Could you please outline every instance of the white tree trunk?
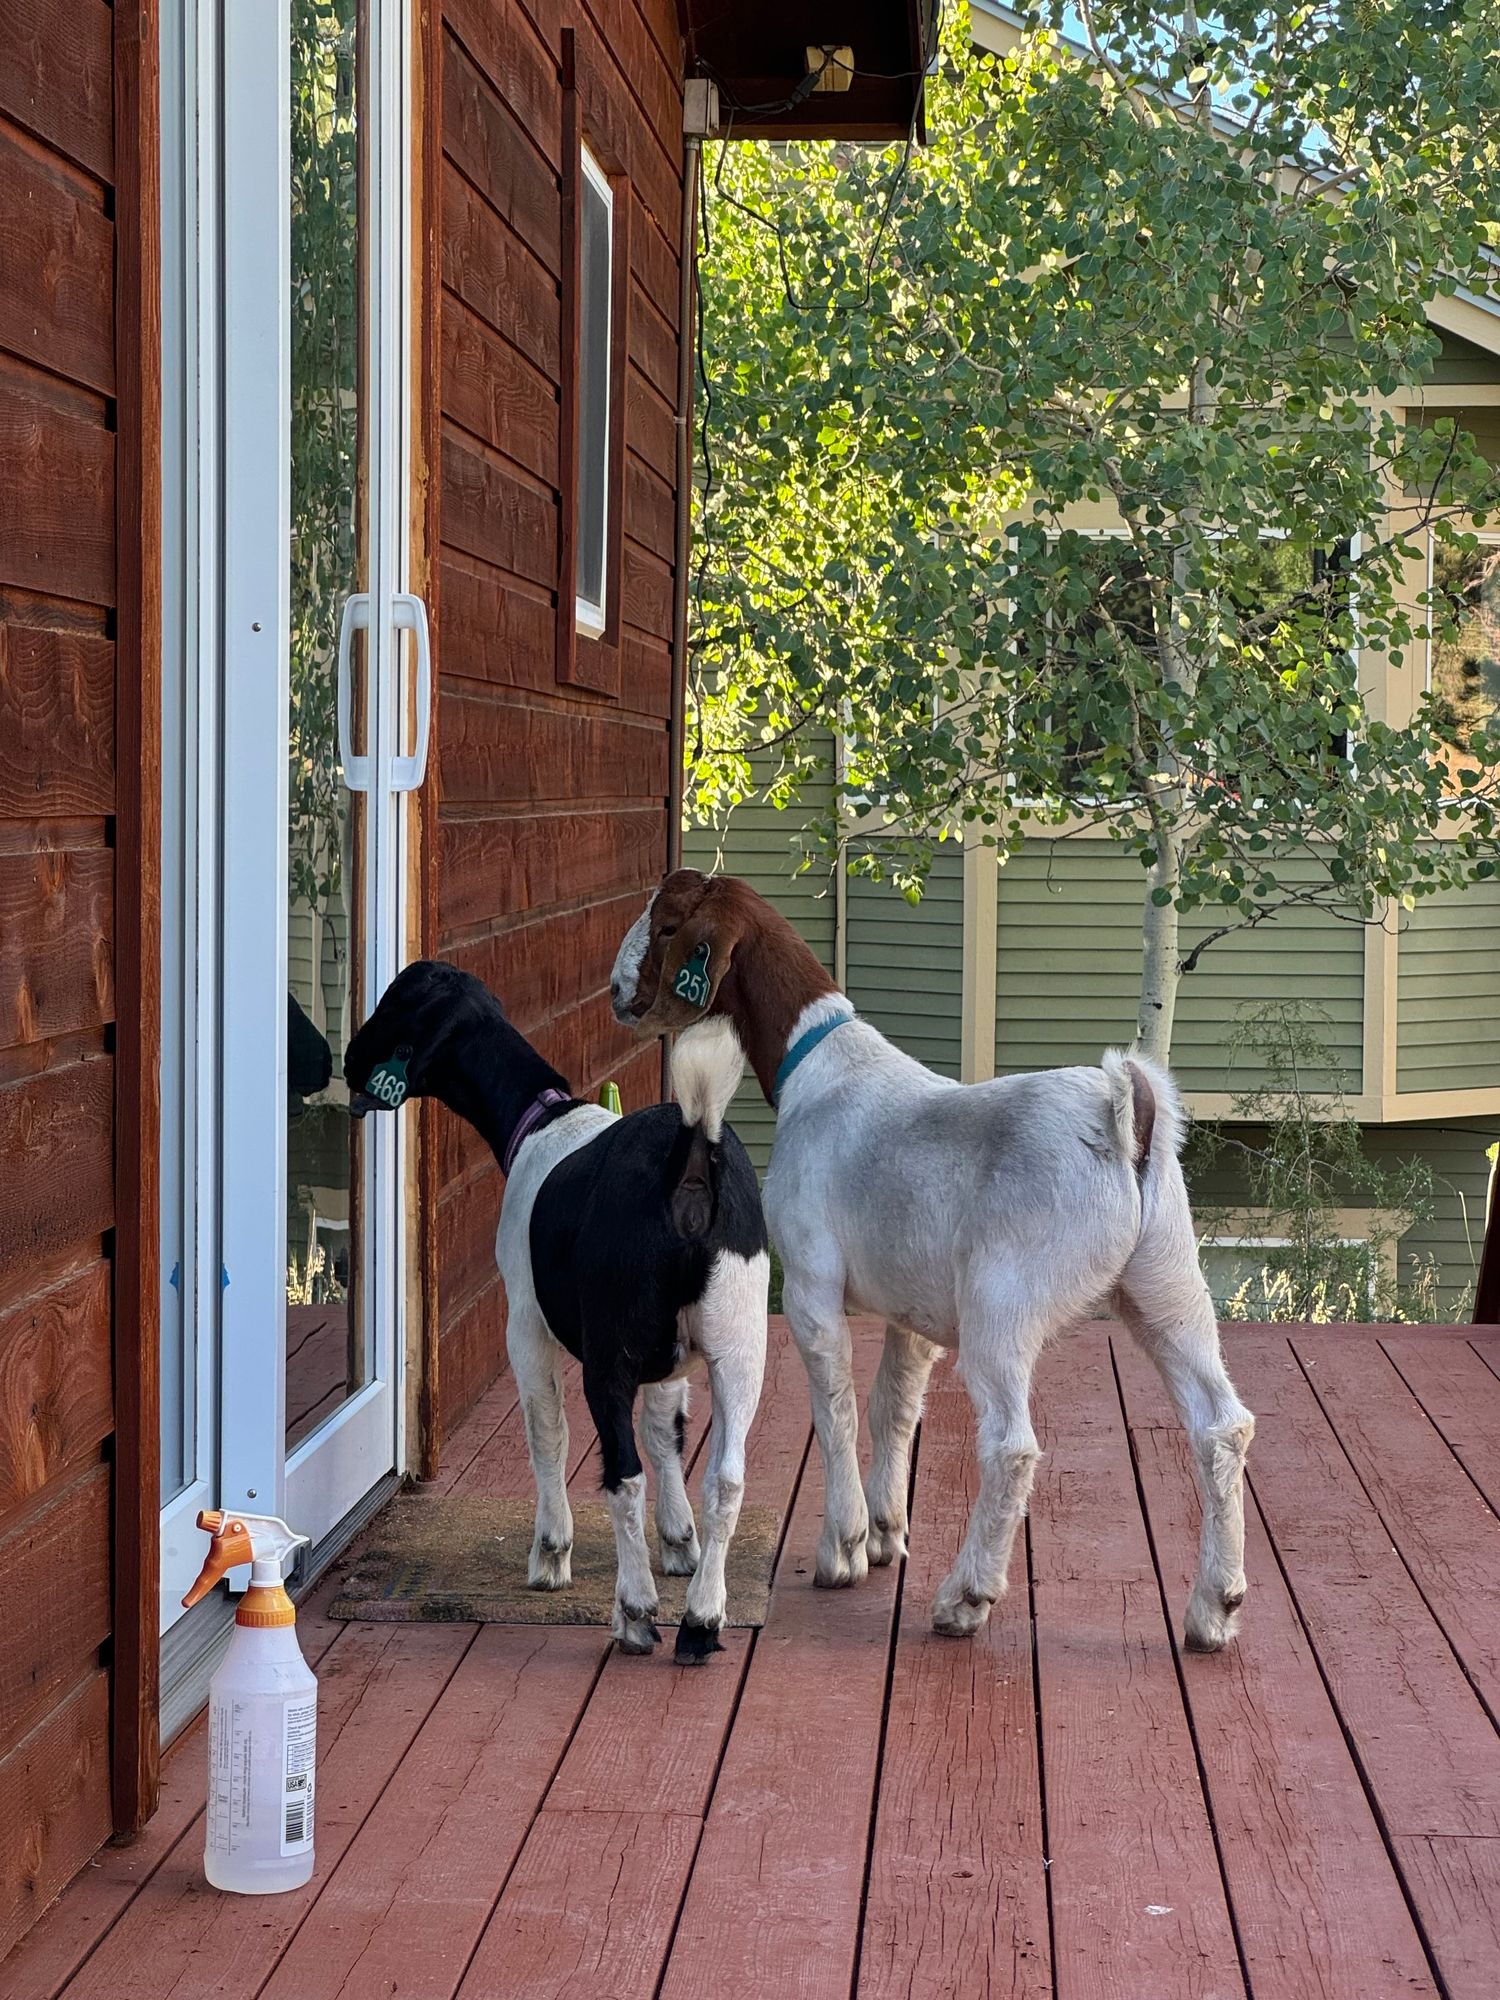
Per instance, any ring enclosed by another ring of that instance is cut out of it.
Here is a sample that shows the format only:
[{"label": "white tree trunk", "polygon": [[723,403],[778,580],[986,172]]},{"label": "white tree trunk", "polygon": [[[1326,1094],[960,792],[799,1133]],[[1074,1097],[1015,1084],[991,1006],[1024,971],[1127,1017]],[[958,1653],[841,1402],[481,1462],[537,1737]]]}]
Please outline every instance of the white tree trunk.
[{"label": "white tree trunk", "polygon": [[[1148,873],[1142,916],[1142,950],[1140,996],[1137,1027],[1137,1047],[1146,1057],[1166,1065],[1170,1059],[1176,1004],[1181,978],[1181,958],[1179,944],[1179,912],[1175,897],[1179,873],[1180,856],[1175,840],[1160,838],[1156,863]],[[1171,888],[1175,899],[1161,906],[1153,899],[1154,889]]]}]

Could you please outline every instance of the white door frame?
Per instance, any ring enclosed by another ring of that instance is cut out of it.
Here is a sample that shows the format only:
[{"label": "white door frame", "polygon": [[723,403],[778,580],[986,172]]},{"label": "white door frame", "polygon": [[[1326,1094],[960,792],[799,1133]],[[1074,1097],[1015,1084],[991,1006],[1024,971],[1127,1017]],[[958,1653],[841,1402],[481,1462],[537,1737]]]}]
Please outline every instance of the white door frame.
[{"label": "white door frame", "polygon": [[215,8],[190,4],[181,11],[180,32],[165,27],[162,54],[164,374],[163,386],[165,669],[163,917],[163,1102],[180,1114],[163,1118],[162,1346],[182,1356],[184,1403],[179,1407],[186,1483],[162,1508],[159,1629],[166,1631],[182,1614],[180,1601],[201,1568],[202,1542],[195,1516],[218,1496],[218,1308],[222,1268],[218,1232],[218,746],[220,739],[218,674],[199,665],[217,661],[220,631],[218,184],[210,163],[217,154],[219,49]]},{"label": "white door frame", "polygon": [[[363,1132],[368,1380],[290,1454],[285,1449],[288,726],[290,578],[290,0],[224,7],[213,0],[188,0],[180,56],[165,72],[180,95],[183,255],[177,260],[185,383],[167,382],[184,426],[182,522],[173,522],[186,661],[181,852],[165,855],[182,911],[170,943],[181,997],[180,1076],[182,1216],[166,1218],[185,1254],[168,1242],[165,1271],[179,1265],[175,1334],[198,1377],[195,1475],[163,1510],[162,1630],[202,1559],[191,1519],[206,1503],[284,1514],[315,1541],[325,1537],[402,1458],[405,1285],[402,1120],[368,1119]],[[401,0],[366,0],[362,101],[367,355],[369,636],[366,662],[372,789],[365,802],[363,976],[355,1011],[366,1014],[405,959],[404,904],[408,807],[389,787],[406,705],[394,602],[408,582],[410,425],[410,26]]]}]

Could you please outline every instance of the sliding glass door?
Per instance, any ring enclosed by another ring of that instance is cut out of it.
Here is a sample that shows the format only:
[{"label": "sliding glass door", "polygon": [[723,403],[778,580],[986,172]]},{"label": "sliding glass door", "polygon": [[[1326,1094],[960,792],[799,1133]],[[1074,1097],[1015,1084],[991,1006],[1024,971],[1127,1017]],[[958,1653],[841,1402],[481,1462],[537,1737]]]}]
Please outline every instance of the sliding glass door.
[{"label": "sliding glass door", "polygon": [[[397,1463],[403,1260],[399,1121],[352,1121],[341,1066],[348,1038],[403,960],[406,792],[419,782],[427,689],[425,614],[406,590],[408,422],[407,57],[404,9],[374,0],[265,0],[264,4],[193,8],[183,72],[198,76],[195,201],[205,227],[182,226],[208,263],[196,342],[183,338],[183,598],[197,519],[197,619],[181,618],[178,805],[168,830],[168,870],[176,869],[174,1043],[163,1068],[172,1130],[193,1136],[173,1181],[167,1259],[192,1233],[197,1254],[163,1341],[163,1391],[176,1455],[164,1472],[163,1621],[171,1620],[190,1493],[229,1507],[281,1513],[316,1541],[332,1532]],[[191,1469],[181,1445],[190,1403],[201,1451]]]}]

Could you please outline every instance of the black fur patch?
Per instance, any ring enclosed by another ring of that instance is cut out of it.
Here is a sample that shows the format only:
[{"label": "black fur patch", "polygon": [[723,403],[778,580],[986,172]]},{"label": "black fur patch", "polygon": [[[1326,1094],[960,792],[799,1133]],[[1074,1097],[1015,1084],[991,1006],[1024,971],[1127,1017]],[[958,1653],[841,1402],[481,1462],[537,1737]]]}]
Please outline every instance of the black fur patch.
[{"label": "black fur patch", "polygon": [[675,1662],[682,1665],[706,1665],[713,1653],[725,1649],[717,1629],[686,1619],[678,1626],[674,1652]]}]

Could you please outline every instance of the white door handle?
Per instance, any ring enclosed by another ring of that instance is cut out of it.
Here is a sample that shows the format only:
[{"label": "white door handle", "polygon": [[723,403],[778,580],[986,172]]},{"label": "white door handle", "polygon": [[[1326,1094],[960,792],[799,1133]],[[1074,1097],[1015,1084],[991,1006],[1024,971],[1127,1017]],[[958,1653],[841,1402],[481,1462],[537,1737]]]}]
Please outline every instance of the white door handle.
[{"label": "white door handle", "polygon": [[371,760],[368,754],[355,754],[352,747],[352,678],[351,655],[353,635],[356,630],[370,631],[370,602],[369,593],[352,593],[345,601],[341,618],[337,656],[337,717],[339,749],[346,788],[351,792],[369,792],[371,780]]},{"label": "white door handle", "polygon": [[392,599],[392,617],[395,630],[412,632],[416,658],[415,714],[415,744],[410,756],[395,755],[390,759],[388,785],[392,792],[407,792],[419,789],[424,779],[429,747],[432,693],[432,676],[429,629],[424,601],[415,593],[396,593]]}]

